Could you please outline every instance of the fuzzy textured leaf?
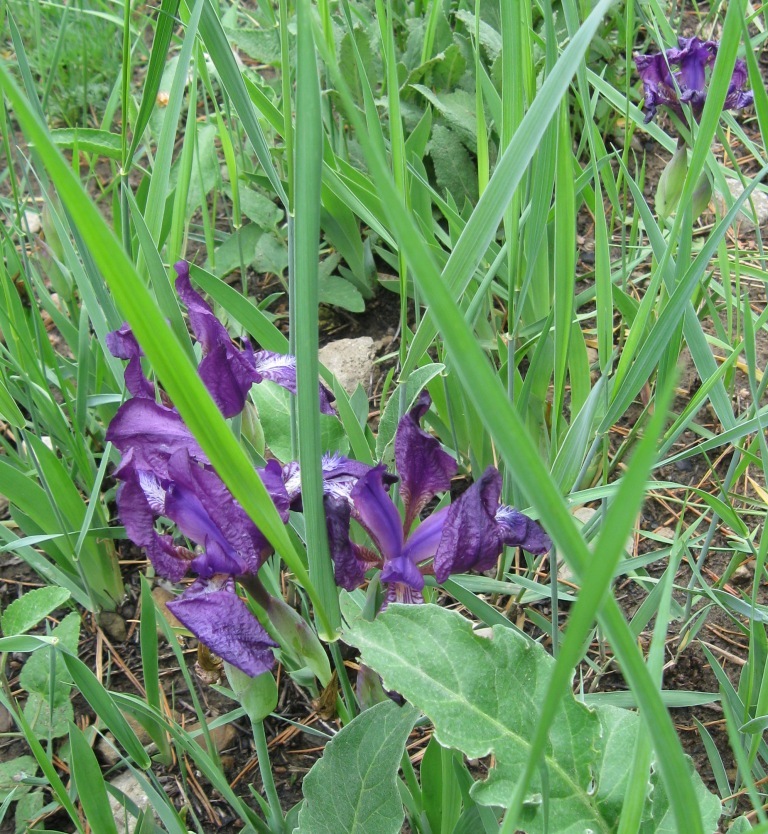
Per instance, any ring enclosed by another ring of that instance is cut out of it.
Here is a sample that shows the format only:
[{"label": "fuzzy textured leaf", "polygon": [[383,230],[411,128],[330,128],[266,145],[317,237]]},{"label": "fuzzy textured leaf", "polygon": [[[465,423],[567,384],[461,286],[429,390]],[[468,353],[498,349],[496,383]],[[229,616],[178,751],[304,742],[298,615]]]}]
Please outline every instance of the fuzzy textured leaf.
[{"label": "fuzzy textured leaf", "polygon": [[304,781],[304,805],[299,816],[299,826],[293,834],[396,834],[401,830],[404,814],[397,784],[397,774],[407,738],[418,716],[418,711],[408,705],[399,708],[393,701],[385,701],[363,712],[337,734],[327,745],[322,759],[316,763]]},{"label": "fuzzy textured leaf", "polygon": [[[396,690],[433,720],[437,741],[476,759],[492,753],[496,762],[486,781],[474,784],[471,794],[479,804],[507,806],[529,753],[537,716],[555,661],[541,648],[505,627],[494,626],[491,639],[474,634],[470,622],[455,612],[430,605],[392,605],[372,622],[359,620],[346,632],[345,639],[360,648],[362,661],[381,674],[385,688]],[[641,719],[634,713],[609,706],[591,710],[566,694],[552,723],[549,747],[543,763],[546,781],[539,774],[530,786],[520,824],[530,834],[548,830],[566,834],[614,831],[618,821]],[[648,786],[647,834],[670,831],[666,799],[653,780]],[[691,774],[709,830],[715,830],[720,807],[716,798],[707,792],[694,770]],[[543,797],[548,796],[545,816]]]},{"label": "fuzzy textured leaf", "polygon": [[45,617],[69,599],[71,595],[67,589],[54,586],[46,586],[41,588],[26,592],[24,595],[7,606],[0,619],[0,625],[5,636],[13,636],[21,634],[34,627]]}]

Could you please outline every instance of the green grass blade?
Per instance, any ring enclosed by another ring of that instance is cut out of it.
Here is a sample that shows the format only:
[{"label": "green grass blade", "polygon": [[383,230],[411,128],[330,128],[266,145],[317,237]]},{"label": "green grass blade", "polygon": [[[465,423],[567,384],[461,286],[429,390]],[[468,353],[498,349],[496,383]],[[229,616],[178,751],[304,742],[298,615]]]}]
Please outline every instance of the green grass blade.
[{"label": "green grass blade", "polygon": [[299,0],[297,8],[297,67],[296,132],[302,141],[296,143],[295,182],[292,191],[295,202],[294,271],[290,278],[293,282],[294,323],[300,337],[296,341],[298,396],[298,444],[310,579],[327,619],[318,631],[326,639],[333,639],[341,623],[337,591],[327,539],[321,467],[320,411],[318,385],[319,368],[318,357],[318,261],[323,143],[317,58],[312,33],[312,13],[309,0]]},{"label": "green grass blade", "polygon": [[[498,161],[487,187],[477,204],[443,270],[443,279],[455,297],[461,297],[496,233],[504,213],[526,170],[577,69],[602,18],[615,0],[600,0],[577,34],[573,37],[539,91],[506,150]],[[436,331],[430,316],[426,314],[411,344],[403,371],[404,376],[414,369],[431,343]]]}]

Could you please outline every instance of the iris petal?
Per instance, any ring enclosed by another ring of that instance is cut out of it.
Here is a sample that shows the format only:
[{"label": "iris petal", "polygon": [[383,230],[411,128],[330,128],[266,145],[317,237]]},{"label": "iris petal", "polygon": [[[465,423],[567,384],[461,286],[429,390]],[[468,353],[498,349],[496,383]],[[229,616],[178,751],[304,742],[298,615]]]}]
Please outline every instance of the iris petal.
[{"label": "iris petal", "polygon": [[279,645],[272,640],[259,622],[236,593],[232,579],[223,578],[219,581],[196,581],[177,599],[168,603],[168,607],[184,626],[203,642],[210,650],[250,676],[257,676],[274,668],[274,657],[271,649]]}]

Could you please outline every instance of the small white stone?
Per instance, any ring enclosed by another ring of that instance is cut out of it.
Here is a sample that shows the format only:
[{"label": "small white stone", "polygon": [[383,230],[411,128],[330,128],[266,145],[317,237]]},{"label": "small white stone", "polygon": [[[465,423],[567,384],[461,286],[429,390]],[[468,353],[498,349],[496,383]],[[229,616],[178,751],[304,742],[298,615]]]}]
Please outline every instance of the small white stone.
[{"label": "small white stone", "polygon": [[30,234],[38,234],[42,229],[41,215],[35,211],[29,210],[24,211],[24,227],[28,230]]},{"label": "small white stone", "polygon": [[[149,808],[149,799],[134,775],[129,771],[125,771],[113,779],[110,784],[128,797],[140,811]],[[115,797],[109,794],[109,801],[118,834],[127,834],[135,827],[131,822],[135,819]]]},{"label": "small white stone", "polygon": [[[752,207],[749,200],[754,206],[754,214],[757,220],[757,225],[762,226],[768,222],[768,195],[756,189],[751,193],[750,198],[745,202],[737,216],[736,225],[741,233],[749,233],[755,230]],[[734,200],[739,198],[745,190],[740,181],[728,177],[727,183],[730,194]],[[724,213],[729,209],[722,194],[716,194],[721,212]]]},{"label": "small white stone", "polygon": [[336,378],[343,388],[351,395],[360,383],[365,389],[369,385],[372,372],[375,353],[374,341],[371,337],[366,336],[353,339],[343,339],[331,342],[319,350],[319,360]]}]

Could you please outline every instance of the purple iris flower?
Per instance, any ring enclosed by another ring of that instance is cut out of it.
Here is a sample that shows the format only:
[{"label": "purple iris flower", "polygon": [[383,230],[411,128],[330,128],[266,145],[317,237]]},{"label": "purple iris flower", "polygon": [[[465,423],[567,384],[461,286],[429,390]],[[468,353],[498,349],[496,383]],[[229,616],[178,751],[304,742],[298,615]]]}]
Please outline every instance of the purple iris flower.
[{"label": "purple iris flower", "polygon": [[[706,70],[714,65],[719,45],[716,41],[702,41],[695,37],[678,39],[679,47],[648,55],[635,54],[634,59],[643,84],[645,96],[644,104],[646,124],[651,121],[660,105],[666,106],[680,117],[684,118],[683,105],[689,105],[696,120],[700,118],[706,98]],[[724,105],[725,110],[735,110],[750,106],[753,102],[753,92],[742,89],[747,79],[747,70],[745,62],[739,58],[736,62]]]},{"label": "purple iris flower", "polygon": [[[420,422],[430,406],[429,395],[424,391],[414,406],[400,421],[395,440],[395,460],[400,480],[399,490],[403,505],[403,517],[388,492],[393,479],[383,464],[341,479],[335,485],[332,476],[326,478],[325,500],[330,548],[335,567],[337,584],[349,590],[362,583],[366,569],[376,563],[382,568],[381,579],[387,585],[385,605],[392,601],[421,603],[425,573],[434,571],[440,583],[451,574],[491,568],[506,545],[524,547],[534,553],[545,553],[551,548],[551,542],[538,524],[512,508],[500,505],[501,475],[492,467],[454,503],[433,513],[414,527],[414,522],[437,493],[447,491],[457,470],[456,460],[443,450],[437,440],[421,428]],[[376,552],[350,541],[350,519],[355,520],[370,537]]]},{"label": "purple iris flower", "polygon": [[[276,353],[267,350],[255,351],[246,338],[242,351],[236,347],[223,324],[217,319],[211,308],[191,286],[188,262],[180,261],[173,266],[178,275],[176,286],[179,295],[186,305],[193,333],[202,346],[203,358],[198,369],[201,378],[225,417],[233,417],[242,411],[252,384],[261,382],[265,379],[272,381],[294,394],[297,390],[295,356]],[[332,404],[334,395],[320,384],[320,407],[323,414],[335,414]]]}]

